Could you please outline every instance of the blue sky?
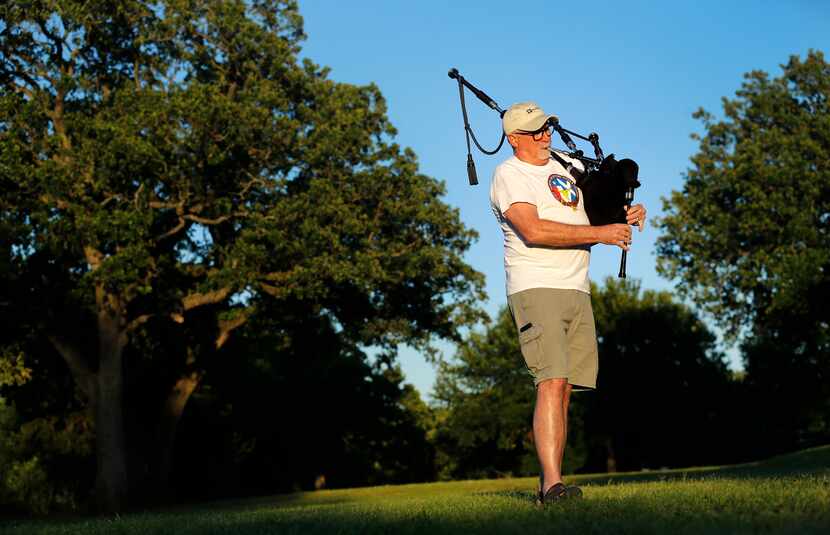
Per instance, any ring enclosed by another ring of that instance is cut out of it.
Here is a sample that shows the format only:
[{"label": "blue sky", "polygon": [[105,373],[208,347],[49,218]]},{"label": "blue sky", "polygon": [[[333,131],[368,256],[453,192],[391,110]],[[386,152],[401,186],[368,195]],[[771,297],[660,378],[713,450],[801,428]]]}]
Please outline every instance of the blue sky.
[{"label": "blue sky", "polygon": [[[598,132],[604,152],[637,160],[642,184],[635,198],[647,206],[651,221],[663,211],[661,199],[682,188],[684,174],[697,147],[689,135],[702,127],[691,115],[700,106],[719,116],[722,97],[733,97],[747,71],[764,70],[776,77],[790,55],[804,56],[811,47],[830,55],[830,0],[654,2],[434,1],[299,0],[307,35],[302,55],[331,68],[331,79],[356,84],[376,83],[387,100],[389,118],[398,131],[398,143],[412,148],[418,156],[422,172],[447,183],[446,203],[459,208],[463,223],[478,231],[479,239],[466,256],[469,264],[486,275],[487,311],[493,315],[505,302],[501,232],[488,206],[489,179],[495,166],[510,155],[508,147],[493,157],[473,152],[481,185],[469,187],[466,175],[466,145],[456,83],[447,77],[448,68],[457,67],[464,77],[490,95],[503,108],[522,100],[536,100],[547,112],[557,114],[563,127],[581,133]],[[654,243],[659,231],[649,225],[643,233],[636,233],[628,261],[628,276],[640,279],[644,289],[672,290],[674,283],[657,276]],[[499,116],[467,92],[467,105],[473,129],[484,148],[494,149],[500,134]],[[435,371],[416,352],[404,349],[399,360],[408,380],[428,396]],[[618,273],[620,250],[601,245],[592,251],[591,276],[596,282]]]}]

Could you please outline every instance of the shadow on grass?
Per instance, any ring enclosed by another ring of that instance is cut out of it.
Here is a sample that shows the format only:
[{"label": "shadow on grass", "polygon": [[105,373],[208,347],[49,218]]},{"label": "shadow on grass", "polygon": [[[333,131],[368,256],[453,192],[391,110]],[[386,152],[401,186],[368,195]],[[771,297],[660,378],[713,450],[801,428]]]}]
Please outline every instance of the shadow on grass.
[{"label": "shadow on grass", "polygon": [[830,476],[830,446],[823,446],[779,456],[763,461],[719,467],[700,467],[684,469],[659,470],[613,474],[579,475],[571,478],[579,484],[611,484],[681,480],[695,480],[713,478],[753,479],[797,476],[801,475]]}]

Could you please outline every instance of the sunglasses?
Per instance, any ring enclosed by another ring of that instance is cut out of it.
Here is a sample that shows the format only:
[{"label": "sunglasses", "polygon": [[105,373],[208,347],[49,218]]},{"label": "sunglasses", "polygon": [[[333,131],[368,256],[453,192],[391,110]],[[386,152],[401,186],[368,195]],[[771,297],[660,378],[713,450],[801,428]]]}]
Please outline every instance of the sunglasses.
[{"label": "sunglasses", "polygon": [[546,134],[548,137],[552,136],[553,128],[546,124],[546,125],[539,129],[534,131],[517,131],[513,134],[520,135],[530,135],[534,141],[541,141]]}]

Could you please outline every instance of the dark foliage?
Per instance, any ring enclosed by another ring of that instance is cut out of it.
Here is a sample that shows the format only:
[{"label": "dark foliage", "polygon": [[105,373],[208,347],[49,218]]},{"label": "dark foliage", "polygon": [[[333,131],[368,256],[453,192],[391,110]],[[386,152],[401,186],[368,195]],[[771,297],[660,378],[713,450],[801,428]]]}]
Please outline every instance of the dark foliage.
[{"label": "dark foliage", "polygon": [[[682,466],[726,462],[747,453],[739,450],[745,443],[733,432],[734,404],[739,389],[715,347],[715,337],[688,307],[673,302],[668,292],[640,292],[638,283],[608,279],[602,288],[593,288],[593,300],[599,340],[600,372],[597,391],[573,394],[569,427],[569,448],[566,452],[566,471],[596,472]],[[506,308],[485,332],[472,334],[460,348],[455,361],[444,365],[439,376],[438,398],[447,412],[438,433],[439,459],[444,459],[444,475],[454,477],[479,477],[506,474],[530,474],[537,470],[530,436],[534,391],[531,380],[524,368],[513,322]]]}]

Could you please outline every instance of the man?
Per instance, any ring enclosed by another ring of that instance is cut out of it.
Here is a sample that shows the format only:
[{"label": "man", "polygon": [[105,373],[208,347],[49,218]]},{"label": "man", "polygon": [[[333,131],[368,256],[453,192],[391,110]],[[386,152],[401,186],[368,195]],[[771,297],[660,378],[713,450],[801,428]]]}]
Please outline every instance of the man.
[{"label": "man", "polygon": [[[631,225],[638,225],[642,231],[646,211],[642,205],[632,206],[627,213],[627,224],[591,226],[585,211],[582,195],[573,177],[550,153],[551,132],[547,120],[557,117],[547,114],[532,101],[512,105],[503,116],[503,129],[515,154],[495,169],[490,192],[491,206],[503,230],[508,303],[517,328],[522,354],[536,386],[536,402],[533,417],[534,440],[541,468],[539,497],[542,504],[582,495],[578,487],[566,487],[562,482],[561,468],[567,433],[567,416],[571,391],[595,389],[598,367],[597,341],[591,304],[588,271],[591,246],[596,243],[612,245],[628,250],[631,240]],[[563,157],[564,161],[581,168],[581,162]]]}]

